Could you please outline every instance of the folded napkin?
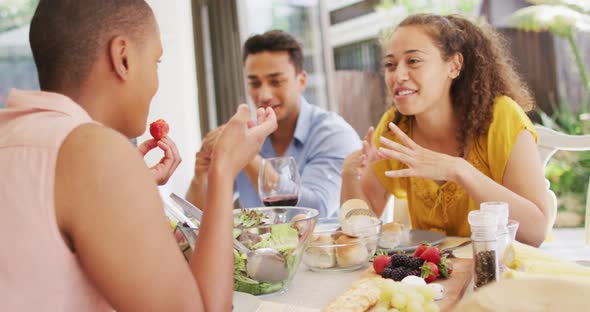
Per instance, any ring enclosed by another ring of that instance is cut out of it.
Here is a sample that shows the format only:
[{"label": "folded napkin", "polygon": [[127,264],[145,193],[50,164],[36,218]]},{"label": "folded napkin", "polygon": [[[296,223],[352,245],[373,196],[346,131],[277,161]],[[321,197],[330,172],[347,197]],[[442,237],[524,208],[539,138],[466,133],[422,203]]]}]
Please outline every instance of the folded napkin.
[{"label": "folded napkin", "polygon": [[587,307],[587,298],[580,294],[590,293],[590,283],[563,279],[547,278],[529,278],[520,280],[506,280],[486,286],[460,301],[458,305],[451,311],[456,312],[506,312],[511,311],[518,312],[581,311]]},{"label": "folded napkin", "polygon": [[505,265],[510,269],[517,272],[507,272],[504,277],[507,278],[520,278],[545,276],[562,277],[572,277],[575,279],[586,279],[590,282],[590,268],[571,262],[563,260],[558,257],[550,255],[543,251],[533,247],[516,242],[507,247],[502,260]]},{"label": "folded napkin", "polygon": [[[449,248],[453,248],[462,245],[462,244],[470,241],[470,237],[454,237],[448,236],[450,237],[446,237],[439,247],[440,250],[448,249]],[[460,247],[454,250],[453,251],[453,255],[458,258],[471,258],[473,257],[471,244],[467,244]]]}]

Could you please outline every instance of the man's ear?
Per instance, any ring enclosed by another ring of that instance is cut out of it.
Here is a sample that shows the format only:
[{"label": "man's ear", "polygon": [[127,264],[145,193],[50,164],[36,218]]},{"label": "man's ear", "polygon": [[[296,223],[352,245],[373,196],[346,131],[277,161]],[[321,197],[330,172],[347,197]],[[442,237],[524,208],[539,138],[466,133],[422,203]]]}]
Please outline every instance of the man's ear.
[{"label": "man's ear", "polygon": [[462,53],[457,53],[452,57],[451,62],[451,69],[449,73],[449,78],[454,79],[458,77],[460,73],[463,66],[464,60]]},{"label": "man's ear", "polygon": [[112,70],[116,75],[119,79],[126,80],[128,79],[129,66],[128,61],[129,42],[126,37],[120,36],[116,36],[110,41],[109,46],[109,56]]},{"label": "man's ear", "polygon": [[299,86],[300,92],[302,92],[305,90],[307,82],[307,73],[305,70],[301,70],[297,75],[297,82]]}]

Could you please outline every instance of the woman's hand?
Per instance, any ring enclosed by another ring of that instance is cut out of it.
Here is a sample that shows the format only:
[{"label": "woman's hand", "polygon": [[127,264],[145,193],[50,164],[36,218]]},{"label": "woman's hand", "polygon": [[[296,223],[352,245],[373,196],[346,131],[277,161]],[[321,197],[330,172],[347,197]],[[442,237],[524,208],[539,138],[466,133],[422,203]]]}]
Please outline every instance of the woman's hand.
[{"label": "woman's hand", "polygon": [[435,152],[418,145],[394,124],[390,122],[389,127],[400,140],[400,144],[384,137],[380,137],[380,141],[383,146],[379,149],[378,154],[382,158],[395,159],[407,165],[407,169],[394,170],[385,172],[386,176],[392,178],[413,177],[426,178],[438,181],[455,181],[457,174],[458,168],[463,160],[462,158],[452,156],[442,153]]},{"label": "woman's hand", "polygon": [[367,167],[371,164],[375,162],[384,159],[378,153],[378,151],[372,140],[373,140],[374,131],[375,131],[373,127],[370,127],[367,132],[363,140],[363,146],[362,150],[364,158],[363,161],[363,167]]},{"label": "woman's hand", "polygon": [[180,163],[181,159],[177,148],[173,140],[166,136],[157,141],[155,139],[151,139],[144,142],[137,148],[143,158],[151,149],[159,148],[164,152],[164,156],[159,163],[149,169],[158,185],[165,185]]},{"label": "woman's hand", "polygon": [[224,167],[228,173],[235,177],[259,152],[262,145],[266,137],[276,130],[277,126],[276,116],[272,108],[260,108],[256,110],[257,118],[257,124],[251,119],[249,106],[241,103],[236,113],[224,127],[219,136],[213,149],[211,157],[213,162]]}]

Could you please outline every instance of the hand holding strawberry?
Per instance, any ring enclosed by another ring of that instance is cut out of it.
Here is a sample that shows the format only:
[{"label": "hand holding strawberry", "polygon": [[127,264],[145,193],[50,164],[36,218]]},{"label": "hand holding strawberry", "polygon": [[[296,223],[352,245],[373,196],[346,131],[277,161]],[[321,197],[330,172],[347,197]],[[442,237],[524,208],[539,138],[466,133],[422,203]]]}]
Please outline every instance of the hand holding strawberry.
[{"label": "hand holding strawberry", "polygon": [[182,161],[178,150],[173,140],[169,137],[167,135],[169,131],[169,126],[163,119],[159,119],[150,124],[150,133],[153,138],[142,143],[138,146],[138,150],[143,158],[150,151],[156,148],[160,148],[164,153],[163,158],[155,165],[149,168],[158,185],[165,185],[180,163]]}]

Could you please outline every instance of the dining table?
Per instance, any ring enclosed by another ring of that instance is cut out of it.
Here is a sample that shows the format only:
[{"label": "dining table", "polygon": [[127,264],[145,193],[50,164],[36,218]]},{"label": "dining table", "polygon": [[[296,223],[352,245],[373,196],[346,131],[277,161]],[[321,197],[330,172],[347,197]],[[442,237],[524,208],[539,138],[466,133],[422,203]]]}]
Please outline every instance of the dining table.
[{"label": "dining table", "polygon": [[[260,304],[255,311],[260,312],[272,311],[285,312],[306,312],[319,311],[331,301],[350,288],[353,283],[363,277],[370,268],[370,262],[364,268],[350,272],[313,272],[302,263],[287,290],[278,294],[272,294],[260,297]],[[565,260],[577,262],[584,265],[590,265],[590,245],[586,245],[583,238],[583,229],[567,229],[555,234],[553,242],[546,242],[541,245],[540,249]],[[457,258],[472,258],[472,248],[470,243],[456,249],[453,253]],[[454,247],[464,242],[469,238],[447,237],[439,247],[444,248]],[[467,296],[474,291],[472,280],[462,295]]]}]

